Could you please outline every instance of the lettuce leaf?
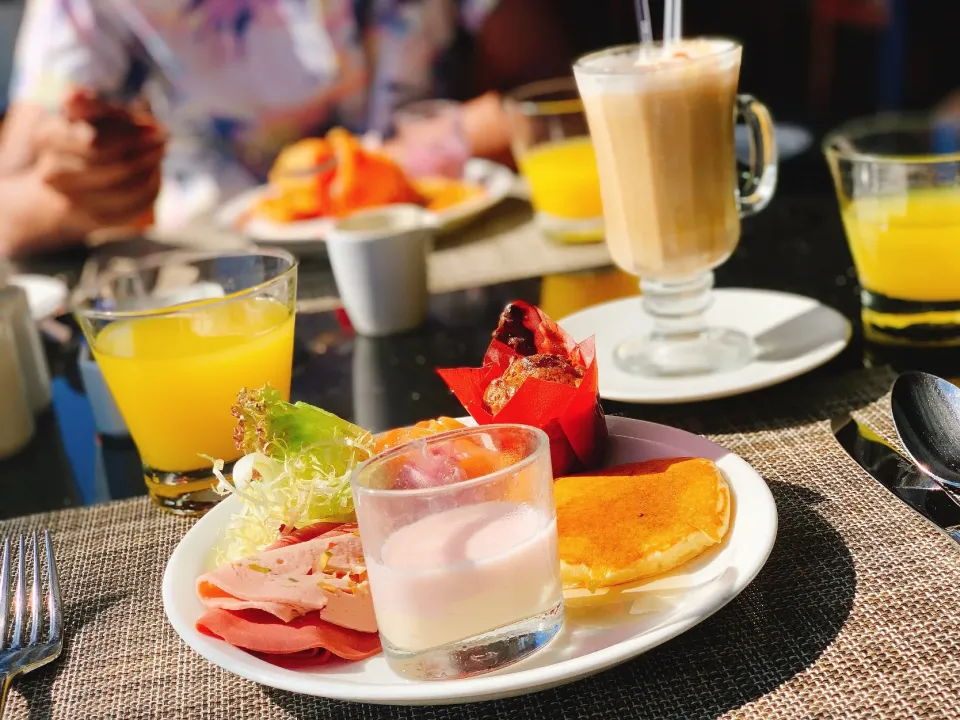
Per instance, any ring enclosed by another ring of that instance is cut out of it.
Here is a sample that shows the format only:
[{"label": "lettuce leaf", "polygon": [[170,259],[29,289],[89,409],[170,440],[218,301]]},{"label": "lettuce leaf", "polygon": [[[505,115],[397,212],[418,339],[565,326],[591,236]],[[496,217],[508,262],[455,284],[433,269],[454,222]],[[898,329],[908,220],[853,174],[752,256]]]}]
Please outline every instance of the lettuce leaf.
[{"label": "lettuce leaf", "polygon": [[253,391],[241,391],[233,411],[238,420],[235,437],[238,447],[246,453],[234,466],[232,483],[222,475],[223,461],[215,462],[219,493],[237,495],[241,507],[226,527],[218,556],[218,562],[233,562],[258,552],[275,541],[281,531],[308,525],[321,520],[350,521],[355,518],[350,482],[351,472],[357,465],[373,455],[373,438],[367,431],[326,411],[302,402],[292,404],[284,401],[277,390],[268,385]]}]

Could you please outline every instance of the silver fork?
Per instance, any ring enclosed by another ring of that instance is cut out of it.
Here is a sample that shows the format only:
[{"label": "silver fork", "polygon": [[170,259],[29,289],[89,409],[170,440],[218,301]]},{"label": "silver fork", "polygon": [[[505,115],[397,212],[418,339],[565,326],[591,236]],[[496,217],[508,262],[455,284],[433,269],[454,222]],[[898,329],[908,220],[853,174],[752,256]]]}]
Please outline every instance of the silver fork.
[{"label": "silver fork", "polygon": [[[44,591],[41,586],[41,559],[38,534],[34,533],[30,539],[32,547],[32,581],[28,589],[26,579],[27,539],[21,534],[18,544],[15,587],[11,589],[11,567],[12,555],[10,538],[3,538],[3,550],[0,562],[0,718],[2,718],[8,693],[15,679],[52,661],[60,655],[63,645],[62,607],[58,576],[49,531],[43,531],[47,571],[46,597],[48,629],[45,639],[41,634],[45,624],[42,609]],[[29,621],[29,639],[24,639],[28,609],[30,614]],[[9,628],[12,609],[13,627]]]}]

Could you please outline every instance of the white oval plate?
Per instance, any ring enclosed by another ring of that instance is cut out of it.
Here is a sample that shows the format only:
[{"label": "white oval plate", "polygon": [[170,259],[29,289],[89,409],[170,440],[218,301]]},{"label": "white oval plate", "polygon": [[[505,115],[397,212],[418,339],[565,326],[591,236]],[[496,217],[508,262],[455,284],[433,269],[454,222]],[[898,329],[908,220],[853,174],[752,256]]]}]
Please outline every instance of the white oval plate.
[{"label": "white oval plate", "polygon": [[[226,229],[239,229],[247,237],[262,244],[279,243],[286,245],[316,243],[325,237],[333,221],[329,218],[321,218],[290,223],[279,223],[267,218],[254,216],[237,228],[240,219],[257,200],[269,191],[269,186],[263,185],[240,194],[221,206],[214,217],[217,224]],[[441,229],[451,229],[473,218],[501,201],[513,191],[518,177],[504,165],[483,159],[473,158],[468,161],[464,170],[464,178],[485,188],[483,194],[433,214]]]},{"label": "white oval plate", "polygon": [[646,335],[652,328],[652,319],[643,311],[640,295],[599,304],[566,317],[558,323],[579,342],[595,334],[599,373],[599,393],[602,398],[630,403],[667,404],[700,401],[736,395],[781,383],[821,366],[839,354],[849,343],[852,331],[850,322],[841,314],[811,298],[782,292],[750,289],[719,289],[714,292],[713,303],[706,313],[708,326],[741,330],[754,340],[758,354],[750,363],[738,369],[711,374],[675,377],[650,377],[631,375],[619,369],[614,359],[615,347],[627,337]]},{"label": "white oval plate", "polygon": [[393,674],[382,655],[357,663],[335,664],[308,670],[294,670],[277,667],[216,639],[200,634],[194,627],[204,610],[195,590],[196,580],[206,569],[220,530],[236,508],[234,498],[227,499],[198,522],[182,540],[169,560],[163,579],[163,603],[170,622],[185,643],[210,662],[247,679],[278,689],[343,700],[383,704],[412,705],[455,703],[503,698],[558,686],[598,672],[635,657],[689,629],[727,604],[752,581],[767,559],[776,537],[777,517],[774,499],[761,476],[741,458],[704,438],[677,429],[641,421],[608,416],[611,439],[608,465],[663,457],[696,456],[714,460],[726,476],[733,494],[732,525],[722,544],[673,572],[591,596],[584,591],[568,592],[564,629],[549,646],[525,661],[491,674],[468,679],[416,683]]}]

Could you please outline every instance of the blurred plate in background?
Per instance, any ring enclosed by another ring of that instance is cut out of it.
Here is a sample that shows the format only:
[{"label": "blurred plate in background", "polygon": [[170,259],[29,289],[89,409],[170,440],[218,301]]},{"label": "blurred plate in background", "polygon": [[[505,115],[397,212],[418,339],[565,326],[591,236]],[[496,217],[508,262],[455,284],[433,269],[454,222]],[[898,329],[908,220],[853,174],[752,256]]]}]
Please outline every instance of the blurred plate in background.
[{"label": "blurred plate in background", "polygon": [[[321,243],[333,222],[332,218],[319,218],[290,223],[282,223],[256,215],[245,218],[256,201],[270,191],[269,186],[263,185],[240,194],[223,205],[215,215],[216,224],[224,228],[232,228],[242,233],[248,238],[260,244],[277,244],[293,251]],[[433,213],[442,230],[452,229],[467,222],[498,203],[513,192],[517,181],[516,175],[508,168],[498,163],[474,157],[466,163],[463,180],[480,185],[484,190],[483,194]]]}]

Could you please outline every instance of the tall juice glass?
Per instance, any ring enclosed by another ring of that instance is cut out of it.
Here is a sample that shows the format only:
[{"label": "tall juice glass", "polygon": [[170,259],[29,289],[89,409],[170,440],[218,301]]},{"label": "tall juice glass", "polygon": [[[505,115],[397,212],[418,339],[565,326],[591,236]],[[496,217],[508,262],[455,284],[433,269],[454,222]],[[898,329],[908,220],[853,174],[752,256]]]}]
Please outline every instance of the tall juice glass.
[{"label": "tall juice glass", "polygon": [[512,148],[515,160],[528,185],[537,224],[548,238],[561,243],[582,243],[603,241],[603,220],[601,196],[594,149],[588,130],[582,102],[573,78],[558,78],[525,85],[511,92],[505,100],[505,107],[510,124]]},{"label": "tall juice glass", "polygon": [[[752,340],[741,331],[707,327],[704,316],[711,302],[713,269],[727,260],[738,244],[741,217],[762,210],[772,198],[778,173],[773,123],[765,107],[749,96],[736,95],[742,46],[728,39],[685,39],[670,45],[620,46],[588,55],[575,62],[574,73],[584,104],[598,163],[607,244],[618,267],[640,277],[643,308],[655,323],[649,336],[626,337],[615,350],[615,361],[624,372],[648,376],[689,375],[729,370],[748,363],[755,353]],[[738,188],[734,134],[738,114],[750,130],[751,163]]]},{"label": "tall juice glass", "polygon": [[823,145],[833,175],[844,226],[861,287],[862,314],[865,338],[877,344],[942,347],[960,346],[960,125],[956,119],[939,120],[931,117],[887,115],[853,121],[829,134]]},{"label": "tall juice glass", "polygon": [[292,364],[297,267],[294,257],[281,250],[240,250],[227,253],[170,252],[117,265],[100,274],[91,287],[79,289],[75,312],[107,384],[140,453],[149,494],[161,508],[180,514],[201,514],[218,501],[210,457],[232,462],[241,454],[234,445],[232,407],[241,388],[256,388],[268,383],[289,398]]},{"label": "tall juice glass", "polygon": [[521,425],[491,425],[445,433],[388,451],[362,464],[351,477],[360,532],[381,641],[389,666],[401,675],[417,680],[464,677],[499,669],[531,655],[552,639],[562,627],[563,605],[549,441],[543,430]]}]

